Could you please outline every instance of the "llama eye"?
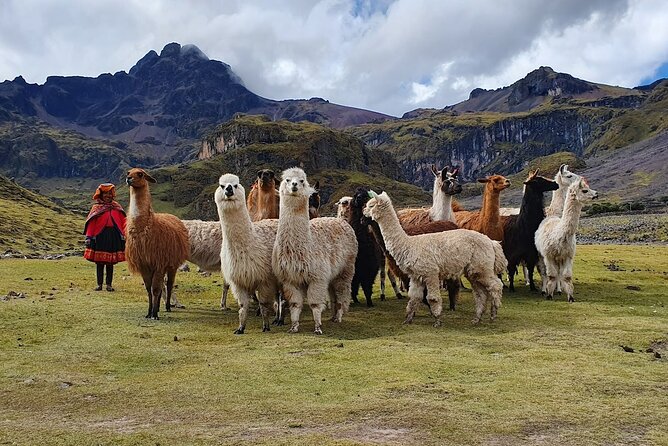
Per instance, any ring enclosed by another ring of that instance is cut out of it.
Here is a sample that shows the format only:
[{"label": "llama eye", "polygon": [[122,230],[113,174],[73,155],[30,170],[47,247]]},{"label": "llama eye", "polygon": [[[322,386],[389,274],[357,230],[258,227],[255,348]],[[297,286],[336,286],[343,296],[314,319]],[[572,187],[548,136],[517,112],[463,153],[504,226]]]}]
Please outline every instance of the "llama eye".
[{"label": "llama eye", "polygon": [[300,180],[300,183],[303,184],[304,182],[304,180]]},{"label": "llama eye", "polygon": [[585,193],[588,193],[589,191],[590,190],[586,189],[581,192]]},{"label": "llama eye", "polygon": [[572,178],[572,175],[567,175],[567,178]]},{"label": "llama eye", "polygon": [[141,177],[139,178],[143,177],[143,173],[138,173],[138,177]]},{"label": "llama eye", "polygon": [[235,189],[238,188],[238,185],[235,184],[234,187]]}]

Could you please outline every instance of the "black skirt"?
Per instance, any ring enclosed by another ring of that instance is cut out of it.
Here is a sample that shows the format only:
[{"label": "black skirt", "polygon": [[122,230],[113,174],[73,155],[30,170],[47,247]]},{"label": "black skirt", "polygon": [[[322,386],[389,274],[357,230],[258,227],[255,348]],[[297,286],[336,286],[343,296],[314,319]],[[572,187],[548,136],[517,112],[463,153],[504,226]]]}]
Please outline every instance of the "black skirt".
[{"label": "black skirt", "polygon": [[114,264],[125,260],[124,249],[125,251],[125,241],[121,236],[120,232],[114,227],[105,227],[102,232],[92,239],[89,246],[84,253],[85,258],[93,262],[99,263]]}]

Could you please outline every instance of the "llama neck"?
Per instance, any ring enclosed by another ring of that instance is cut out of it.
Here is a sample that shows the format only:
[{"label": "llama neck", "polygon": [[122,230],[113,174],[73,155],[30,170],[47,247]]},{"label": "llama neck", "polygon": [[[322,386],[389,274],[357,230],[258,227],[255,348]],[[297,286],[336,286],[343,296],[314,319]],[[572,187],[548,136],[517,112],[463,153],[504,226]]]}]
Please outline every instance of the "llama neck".
[{"label": "llama neck", "polygon": [[542,192],[537,191],[527,188],[527,189],[524,195],[517,220],[520,223],[527,225],[527,229],[532,230],[536,230],[545,216],[543,196]]},{"label": "llama neck", "polygon": [[303,249],[307,249],[311,242],[311,236],[308,209],[308,197],[302,196],[294,196],[286,194],[280,196],[280,204],[279,221],[277,233],[277,243],[281,246],[290,246],[294,249],[299,246]]},{"label": "llama neck", "polygon": [[433,221],[445,220],[457,223],[452,209],[452,195],[449,195],[442,192],[439,187],[435,187],[433,193],[433,202],[432,207],[429,212],[430,216]]},{"label": "llama neck", "polygon": [[577,230],[583,204],[573,195],[569,195],[566,199],[564,207],[563,215],[561,218],[561,230],[563,231],[564,235],[571,236],[575,234]]},{"label": "llama neck", "polygon": [[566,189],[562,184],[558,189],[552,192],[552,199],[549,207],[547,211],[547,216],[555,216],[559,217],[562,215],[564,208],[564,204],[566,197]]},{"label": "llama neck", "polygon": [[500,191],[490,188],[486,188],[485,192],[483,195],[482,209],[481,211],[480,218],[485,222],[498,222],[500,218]]},{"label": "llama neck", "polygon": [[394,259],[399,261],[409,253],[411,249],[409,237],[401,226],[398,217],[392,208],[382,211],[377,221],[387,250]]},{"label": "llama neck", "polygon": [[129,189],[129,203],[128,216],[130,220],[136,219],[147,218],[151,217],[154,212],[152,208],[150,191],[148,187],[144,187],[139,189],[131,187]]},{"label": "llama neck", "polygon": [[222,208],[218,206],[218,213],[222,231],[223,241],[228,247],[242,246],[246,249],[254,244],[255,238],[255,234],[249,213],[245,205],[243,206]]}]

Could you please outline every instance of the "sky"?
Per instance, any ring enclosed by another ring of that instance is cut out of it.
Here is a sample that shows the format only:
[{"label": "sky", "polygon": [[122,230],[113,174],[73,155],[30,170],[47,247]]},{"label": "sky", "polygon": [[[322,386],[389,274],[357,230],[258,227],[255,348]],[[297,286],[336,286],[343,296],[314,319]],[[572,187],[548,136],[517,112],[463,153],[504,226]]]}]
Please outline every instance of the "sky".
[{"label": "sky", "polygon": [[339,104],[372,110],[396,116],[417,108],[441,108],[465,100],[475,87],[493,89],[509,85],[542,65],[593,82],[630,87],[646,84],[668,75],[668,1],[662,0],[211,0],[1,0],[0,5],[0,81],[22,75],[27,82],[43,84],[49,75],[72,75],[91,76],[128,70],[151,49],[159,51],[168,43],[195,44],[210,58],[228,63],[249,90],[264,97],[278,100],[320,97]]}]

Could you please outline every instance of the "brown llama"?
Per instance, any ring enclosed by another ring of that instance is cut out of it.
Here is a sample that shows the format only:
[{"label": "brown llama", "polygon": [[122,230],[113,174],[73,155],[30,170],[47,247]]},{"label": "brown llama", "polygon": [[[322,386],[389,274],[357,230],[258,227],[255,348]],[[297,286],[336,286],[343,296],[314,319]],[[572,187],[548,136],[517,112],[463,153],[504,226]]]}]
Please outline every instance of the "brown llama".
[{"label": "brown llama", "polygon": [[257,178],[251,187],[247,200],[247,205],[252,221],[257,221],[265,219],[273,219],[278,218],[279,212],[279,204],[278,183],[275,177],[275,173],[269,169],[262,169],[257,172]]},{"label": "brown llama", "polygon": [[503,223],[499,213],[500,205],[500,192],[509,187],[511,183],[508,179],[500,175],[493,175],[477,181],[485,184],[483,196],[482,207],[480,211],[461,211],[455,212],[458,226],[462,228],[476,231],[486,235],[492,240],[503,241]]},{"label": "brown llama", "polygon": [[129,212],[127,222],[126,247],[125,251],[129,271],[141,274],[148,296],[148,309],[147,318],[158,319],[159,306],[166,274],[167,277],[166,298],[166,311],[171,311],[171,297],[176,273],[181,264],[189,258],[189,236],[185,226],[178,218],[170,214],[154,213],[151,202],[151,197],[148,183],[156,183],[155,179],[142,169],[134,167],[127,172],[126,182],[130,189]]}]

